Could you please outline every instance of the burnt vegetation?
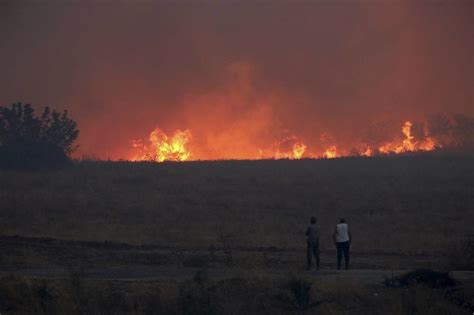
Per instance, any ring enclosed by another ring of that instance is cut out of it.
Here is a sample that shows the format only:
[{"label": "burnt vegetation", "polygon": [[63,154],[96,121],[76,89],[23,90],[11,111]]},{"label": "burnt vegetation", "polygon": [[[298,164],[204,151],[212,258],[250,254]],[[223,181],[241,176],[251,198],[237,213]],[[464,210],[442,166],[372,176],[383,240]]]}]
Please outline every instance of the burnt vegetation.
[{"label": "burnt vegetation", "polygon": [[75,149],[74,143],[78,136],[79,132],[75,121],[69,118],[67,110],[61,113],[46,106],[43,111],[39,116],[35,114],[34,108],[28,104],[16,103],[8,107],[0,107],[0,168],[33,169],[63,165],[67,163],[70,159],[70,155]]}]

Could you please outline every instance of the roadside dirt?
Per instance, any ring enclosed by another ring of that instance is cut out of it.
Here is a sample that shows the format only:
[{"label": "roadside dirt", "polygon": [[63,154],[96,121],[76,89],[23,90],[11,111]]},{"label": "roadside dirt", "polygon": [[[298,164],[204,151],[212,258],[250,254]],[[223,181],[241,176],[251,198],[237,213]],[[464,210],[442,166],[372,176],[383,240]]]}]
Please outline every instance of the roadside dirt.
[{"label": "roadside dirt", "polygon": [[[41,278],[66,278],[74,271],[80,270],[88,278],[95,279],[128,281],[179,280],[189,280],[200,270],[205,270],[210,278],[219,279],[252,274],[261,275],[265,273],[284,276],[291,272],[306,272],[314,278],[337,279],[350,279],[359,283],[370,284],[380,283],[387,277],[397,276],[405,271],[420,268],[433,268],[434,262],[439,262],[442,257],[423,255],[406,255],[394,253],[364,253],[355,251],[352,256],[351,271],[335,271],[335,251],[322,251],[321,256],[321,271],[305,271],[305,249],[292,248],[177,248],[158,246],[151,244],[134,245],[114,242],[93,242],[12,236],[0,236],[0,277],[13,274]],[[462,282],[474,282],[474,272],[466,271],[454,271],[451,275]]]}]

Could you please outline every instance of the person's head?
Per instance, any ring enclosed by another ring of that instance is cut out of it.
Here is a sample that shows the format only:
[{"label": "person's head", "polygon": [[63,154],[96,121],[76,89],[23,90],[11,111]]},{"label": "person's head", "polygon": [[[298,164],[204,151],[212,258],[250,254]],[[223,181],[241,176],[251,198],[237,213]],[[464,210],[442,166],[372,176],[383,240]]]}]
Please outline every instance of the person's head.
[{"label": "person's head", "polygon": [[345,218],[340,218],[340,223],[346,223],[346,222]]},{"label": "person's head", "polygon": [[310,220],[311,224],[315,224],[317,222],[317,218],[314,216],[312,216]]}]

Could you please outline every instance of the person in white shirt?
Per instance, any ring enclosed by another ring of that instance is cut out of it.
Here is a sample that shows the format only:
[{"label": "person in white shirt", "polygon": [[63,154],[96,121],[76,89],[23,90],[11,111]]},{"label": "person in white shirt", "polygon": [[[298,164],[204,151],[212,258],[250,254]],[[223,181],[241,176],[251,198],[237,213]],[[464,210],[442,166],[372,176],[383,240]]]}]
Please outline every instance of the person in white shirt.
[{"label": "person in white shirt", "polygon": [[337,251],[337,267],[338,271],[341,267],[342,257],[344,254],[345,262],[345,270],[349,269],[350,249],[352,238],[352,236],[350,232],[347,224],[344,218],[340,218],[340,223],[336,225],[333,237],[334,244],[336,245]]}]

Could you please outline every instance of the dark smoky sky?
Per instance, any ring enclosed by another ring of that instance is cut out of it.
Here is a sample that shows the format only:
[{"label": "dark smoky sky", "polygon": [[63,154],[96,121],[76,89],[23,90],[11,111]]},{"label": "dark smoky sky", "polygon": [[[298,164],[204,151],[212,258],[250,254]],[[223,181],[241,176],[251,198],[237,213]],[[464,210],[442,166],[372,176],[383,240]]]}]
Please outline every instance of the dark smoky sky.
[{"label": "dark smoky sky", "polygon": [[[132,139],[143,137],[157,125],[168,131],[177,128],[206,128],[225,111],[225,119],[239,118],[238,128],[245,128],[245,120],[256,106],[271,98],[271,117],[279,123],[265,124],[266,128],[286,128],[306,139],[319,137],[324,132],[346,140],[356,130],[373,121],[386,120],[420,119],[436,112],[473,114],[474,60],[474,1],[451,0],[401,1],[392,0],[272,1],[108,1],[104,0],[10,1],[2,0],[0,6],[0,104],[5,106],[17,101],[68,110],[79,123],[81,154],[103,158],[119,158],[128,151]],[[239,93],[245,94],[245,104],[235,104]]]}]

